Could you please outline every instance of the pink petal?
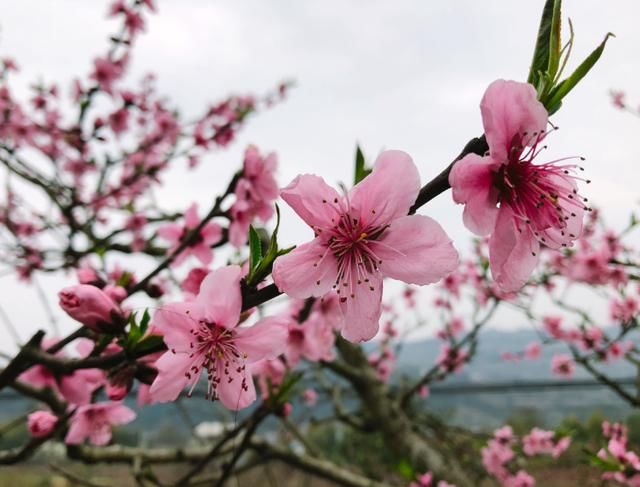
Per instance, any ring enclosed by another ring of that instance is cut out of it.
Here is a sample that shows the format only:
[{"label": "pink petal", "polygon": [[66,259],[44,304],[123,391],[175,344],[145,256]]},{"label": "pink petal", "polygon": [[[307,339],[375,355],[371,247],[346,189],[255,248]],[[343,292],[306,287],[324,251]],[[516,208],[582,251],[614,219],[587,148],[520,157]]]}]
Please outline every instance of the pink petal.
[{"label": "pink petal", "polygon": [[497,205],[498,197],[498,192],[493,183],[494,170],[496,163],[492,158],[469,154],[455,164],[452,169],[449,176],[449,182],[452,188],[452,195],[455,202],[461,204],[465,204],[463,219],[465,226],[476,235],[482,236],[490,234],[494,226],[498,211]]},{"label": "pink petal", "polygon": [[208,266],[212,262],[213,258],[213,250],[204,243],[200,243],[191,247],[190,250],[191,254],[195,256],[204,266]]},{"label": "pink petal", "polygon": [[185,212],[184,217],[185,225],[189,228],[195,228],[200,224],[201,220],[198,215],[198,207],[197,203],[193,203]]},{"label": "pink petal", "polygon": [[406,215],[416,199],[420,188],[420,179],[418,171],[410,156],[404,152],[395,150],[381,152],[376,161],[372,173],[353,188],[349,195],[350,203],[356,214],[360,215],[361,223],[375,226],[387,224],[396,218]]},{"label": "pink petal", "polygon": [[189,381],[185,374],[190,368],[193,363],[193,359],[186,353],[181,353],[173,354],[170,350],[162,355],[154,364],[158,370],[158,374],[152,384],[149,392],[153,402],[163,402],[172,401],[176,399]]},{"label": "pink petal", "polygon": [[[580,198],[576,197],[571,202],[559,200],[559,205],[567,215],[575,214],[575,216],[571,216],[565,222],[567,227],[561,228],[556,226],[545,229],[546,238],[544,243],[547,247],[555,249],[560,249],[564,246],[562,244],[567,242],[567,235],[573,235],[577,238],[581,235],[582,231],[585,210],[584,204]],[[577,187],[574,181],[571,182],[555,176],[554,180],[557,186],[556,193],[572,194]]]},{"label": "pink petal", "polygon": [[240,287],[240,283],[242,272],[240,266],[234,265],[229,265],[213,271],[207,275],[201,283],[200,292],[197,298],[197,302],[204,307],[205,315],[208,320],[226,328],[233,328],[238,324],[242,303],[242,297]]},{"label": "pink petal", "polygon": [[543,105],[538,101],[534,87],[526,83],[499,79],[490,84],[486,91],[480,104],[485,134],[492,158],[501,162],[506,161],[514,136],[525,132],[530,135],[546,129],[548,114]]},{"label": "pink petal", "polygon": [[273,268],[273,279],[279,289],[291,297],[302,299],[312,296],[318,297],[327,293],[335,282],[337,275],[337,262],[333,254],[328,251],[328,247],[322,242],[321,238],[317,237],[313,240],[297,247],[287,254],[276,259]]},{"label": "pink petal", "polygon": [[281,190],[280,195],[287,203],[307,224],[313,228],[328,228],[334,225],[333,221],[338,215],[337,208],[343,198],[319,176],[307,174],[297,176],[287,187]]},{"label": "pink petal", "polygon": [[394,220],[379,242],[372,241],[376,255],[383,261],[379,266],[383,275],[409,283],[423,285],[436,282],[457,268],[458,264],[458,255],[450,239],[440,225],[431,218],[421,215],[411,215]]},{"label": "pink petal", "polygon": [[105,377],[103,371],[96,369],[80,369],[69,375],[62,377],[59,384],[61,395],[70,403],[76,405],[84,405],[91,403],[92,393],[105,382]]},{"label": "pink petal", "polygon": [[157,235],[162,238],[170,242],[174,242],[179,241],[181,237],[183,232],[183,228],[181,225],[174,223],[171,223],[160,226],[156,231]]},{"label": "pink petal", "polygon": [[382,282],[382,277],[378,274],[369,275],[369,282],[358,284],[353,276],[351,286],[353,290],[354,297],[349,296],[340,298],[340,308],[342,312],[344,323],[342,330],[342,336],[346,339],[354,343],[369,340],[375,336],[378,331],[381,312]]},{"label": "pink petal", "polygon": [[201,231],[204,243],[208,246],[212,245],[220,241],[222,234],[222,228],[216,222],[210,222],[205,225]]},{"label": "pink petal", "polygon": [[523,226],[522,233],[518,232],[512,210],[506,205],[500,208],[494,231],[489,241],[490,263],[491,272],[496,283],[503,292],[511,292],[519,290],[526,282],[538,262],[539,244],[527,226]]},{"label": "pink petal", "polygon": [[136,414],[134,411],[122,404],[116,404],[109,408],[106,412],[107,417],[109,421],[112,425],[120,425],[128,423],[132,421],[136,418]]},{"label": "pink petal", "polygon": [[85,415],[76,413],[71,419],[69,429],[65,438],[65,444],[81,444],[88,435],[90,427],[89,423]]},{"label": "pink petal", "polygon": [[189,345],[193,337],[191,334],[191,329],[196,327],[200,318],[204,316],[204,309],[198,302],[179,302],[166,304],[156,311],[153,317],[152,323],[162,333],[164,341],[169,350],[173,349],[177,351],[185,352],[189,351]]},{"label": "pink petal", "polygon": [[228,233],[229,242],[236,247],[241,247],[246,243],[250,224],[249,221],[241,221],[236,219],[231,222],[229,226]]},{"label": "pink petal", "polygon": [[[242,409],[248,406],[254,402],[256,398],[256,391],[251,374],[246,370],[241,373],[233,373],[228,377],[224,375],[221,369],[218,374],[222,379],[217,389],[219,398],[223,405],[229,409],[234,410]],[[247,387],[246,391],[242,388],[243,380]],[[233,378],[230,383],[228,378]]]},{"label": "pink petal", "polygon": [[251,327],[240,327],[236,328],[237,335],[234,341],[240,353],[246,354],[246,363],[252,363],[264,359],[272,359],[277,357],[284,352],[287,342],[289,318],[283,317],[269,317],[261,320]]},{"label": "pink petal", "polygon": [[111,428],[109,424],[105,424],[97,428],[93,427],[88,436],[91,444],[98,446],[102,446],[107,445],[110,441],[112,437],[112,433]]}]

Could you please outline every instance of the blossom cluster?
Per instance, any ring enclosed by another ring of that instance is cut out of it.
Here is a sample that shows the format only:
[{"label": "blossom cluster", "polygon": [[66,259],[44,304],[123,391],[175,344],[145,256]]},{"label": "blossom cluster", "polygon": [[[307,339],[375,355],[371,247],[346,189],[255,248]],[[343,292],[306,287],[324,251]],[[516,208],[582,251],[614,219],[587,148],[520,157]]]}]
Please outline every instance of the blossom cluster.
[{"label": "blossom cluster", "polygon": [[486,471],[505,487],[534,487],[535,479],[522,468],[515,471],[518,455],[517,449],[521,450],[522,454],[528,457],[539,455],[549,455],[554,458],[558,457],[570,446],[571,438],[567,436],[558,439],[553,431],[546,431],[535,427],[526,435],[520,439],[514,433],[511,427],[507,425],[496,430],[486,446],[481,449],[482,461]]}]

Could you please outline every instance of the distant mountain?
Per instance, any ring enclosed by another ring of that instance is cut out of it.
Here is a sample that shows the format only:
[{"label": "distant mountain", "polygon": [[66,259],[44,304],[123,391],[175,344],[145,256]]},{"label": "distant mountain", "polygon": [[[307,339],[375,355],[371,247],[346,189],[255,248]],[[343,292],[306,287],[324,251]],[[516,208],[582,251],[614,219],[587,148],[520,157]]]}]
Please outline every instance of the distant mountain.
[{"label": "distant mountain", "polygon": [[[632,409],[621,398],[607,388],[580,388],[545,390],[507,391],[496,393],[474,393],[438,394],[438,386],[445,387],[450,384],[466,384],[524,382],[560,379],[551,372],[550,361],[555,353],[568,351],[563,344],[555,344],[543,347],[541,356],[535,360],[521,360],[516,363],[502,360],[501,353],[522,351],[529,343],[540,340],[535,332],[527,330],[507,332],[488,330],[481,334],[475,359],[458,374],[451,376],[442,384],[434,384],[431,396],[425,400],[425,407],[435,410],[457,423],[468,427],[483,428],[500,425],[509,417],[516,413],[525,411],[537,414],[550,427],[569,415],[584,419],[596,411],[604,411],[610,417],[615,418],[627,416]],[[434,363],[439,352],[440,342],[434,338],[420,341],[410,342],[403,346],[396,373],[396,380],[401,376],[415,376],[429,369]],[[610,364],[600,364],[597,368],[612,378],[627,378],[636,376],[636,369],[622,359]],[[587,372],[577,366],[574,379],[592,378]]]}]

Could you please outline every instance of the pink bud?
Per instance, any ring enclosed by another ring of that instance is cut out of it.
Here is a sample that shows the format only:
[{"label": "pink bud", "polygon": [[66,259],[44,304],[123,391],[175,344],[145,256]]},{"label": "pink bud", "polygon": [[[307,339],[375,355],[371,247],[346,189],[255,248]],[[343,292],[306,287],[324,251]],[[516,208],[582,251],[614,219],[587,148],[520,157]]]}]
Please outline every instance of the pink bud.
[{"label": "pink bud", "polygon": [[34,437],[41,437],[49,435],[53,431],[58,420],[57,416],[47,411],[36,411],[28,415],[27,421],[30,434]]},{"label": "pink bud", "polygon": [[95,331],[100,332],[112,332],[117,331],[124,326],[124,318],[121,311],[113,300],[108,295],[98,288],[90,285],[81,284],[63,289],[59,293],[59,303],[61,307],[68,315]]},{"label": "pink bud", "polygon": [[287,402],[282,407],[281,413],[283,417],[288,417],[291,413],[293,411],[293,407],[291,403]]},{"label": "pink bud", "polygon": [[108,397],[111,401],[119,401],[125,398],[128,392],[128,387],[124,384],[116,384],[108,383],[106,388],[106,392]]},{"label": "pink bud", "polygon": [[311,388],[309,388],[304,391],[303,395],[303,399],[306,405],[310,407],[316,406],[315,405],[317,401],[317,394],[315,390]]}]

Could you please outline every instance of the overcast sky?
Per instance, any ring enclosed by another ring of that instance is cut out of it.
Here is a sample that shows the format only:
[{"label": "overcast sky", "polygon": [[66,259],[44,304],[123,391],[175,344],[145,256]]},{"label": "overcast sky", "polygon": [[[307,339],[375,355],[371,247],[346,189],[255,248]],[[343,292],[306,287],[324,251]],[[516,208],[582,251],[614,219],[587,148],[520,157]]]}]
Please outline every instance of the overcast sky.
[{"label": "overcast sky", "polygon": [[[354,145],[359,141],[370,161],[383,149],[394,148],[408,151],[417,163],[424,181],[434,176],[456,155],[468,139],[482,133],[478,103],[487,85],[496,78],[525,80],[543,1],[474,0],[441,2],[409,1],[264,1],[158,0],[158,13],[149,18],[147,33],[138,40],[129,79],[137,79],[150,70],[158,74],[158,87],[187,115],[198,115],[208,103],[231,93],[266,92],[280,80],[295,78],[297,85],[285,103],[252,119],[230,150],[211,157],[196,174],[174,171],[161,200],[168,206],[186,207],[194,198],[206,206],[237,166],[247,142],[278,153],[280,162],[279,179],[283,186],[300,172],[320,173],[329,183],[352,180]],[[562,128],[549,139],[550,155],[584,155],[587,174],[594,182],[585,192],[613,224],[623,225],[638,198],[640,122],[612,108],[607,93],[612,88],[621,88],[640,104],[640,28],[640,1],[565,0],[564,13],[572,19],[576,33],[573,66],[597,45],[608,31],[616,33],[594,71],[572,92],[553,121]],[[0,0],[0,54],[14,57],[22,68],[14,87],[39,79],[59,82],[64,90],[75,75],[88,73],[93,57],[105,52],[106,40],[117,24],[105,18],[108,2],[79,0]],[[17,326],[23,339],[47,321],[33,290],[7,276],[0,279],[0,304]],[[447,193],[421,210],[440,221],[460,249],[465,249],[470,236],[461,223],[461,208],[453,205]],[[310,235],[290,212],[284,212],[282,243],[298,243]],[[72,278],[41,279],[55,308],[55,292]],[[60,314],[62,330],[73,329],[73,323]],[[8,343],[0,343],[0,351],[12,348]]]}]

